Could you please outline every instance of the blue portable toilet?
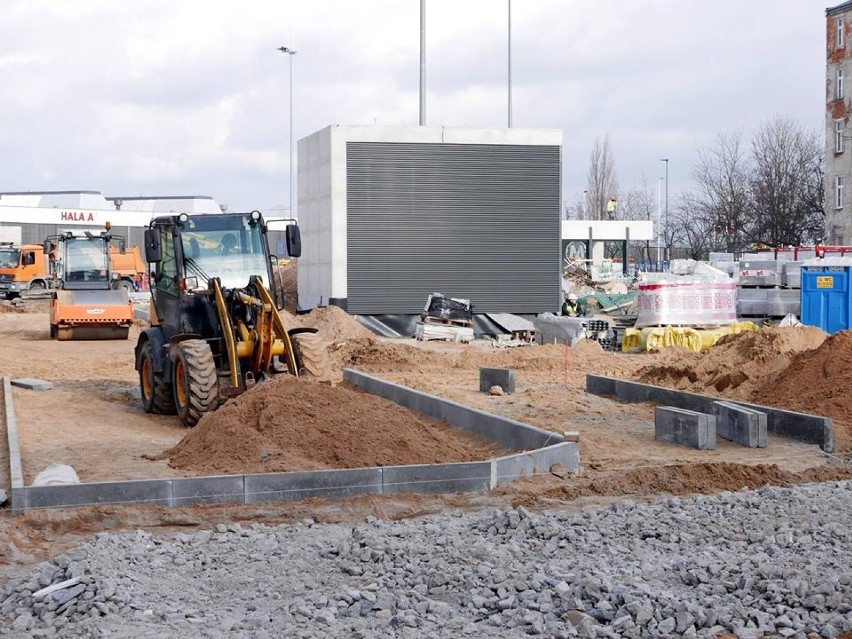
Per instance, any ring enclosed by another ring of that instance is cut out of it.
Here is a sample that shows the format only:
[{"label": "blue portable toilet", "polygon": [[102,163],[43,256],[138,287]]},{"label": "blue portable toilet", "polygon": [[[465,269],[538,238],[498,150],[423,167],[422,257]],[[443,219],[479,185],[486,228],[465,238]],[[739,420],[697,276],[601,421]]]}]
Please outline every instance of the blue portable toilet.
[{"label": "blue portable toilet", "polygon": [[841,258],[810,259],[803,264],[801,276],[801,322],[806,325],[815,326],[830,334],[852,328],[852,287],[850,287],[850,275],[852,271],[852,258]]}]

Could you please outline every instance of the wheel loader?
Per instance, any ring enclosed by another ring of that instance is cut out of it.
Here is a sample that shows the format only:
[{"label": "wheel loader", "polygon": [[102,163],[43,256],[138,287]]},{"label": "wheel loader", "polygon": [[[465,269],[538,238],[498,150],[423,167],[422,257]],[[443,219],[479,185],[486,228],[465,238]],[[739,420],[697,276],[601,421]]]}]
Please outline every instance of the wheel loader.
[{"label": "wheel loader", "polygon": [[125,253],[125,238],[111,234],[109,225],[97,235],[89,231],[67,231],[62,234],[47,236],[42,251],[49,257],[48,276],[44,281],[50,289],[58,289],[52,295],[50,309],[50,337],[59,340],[94,340],[127,339],[134,320],[133,307],[126,290],[114,290],[110,256],[112,244],[118,244],[119,253]]},{"label": "wheel loader", "polygon": [[[257,210],[250,213],[186,214],[155,217],[144,235],[146,258],[150,265],[151,327],[142,332],[134,349],[143,405],[147,413],[176,414],[184,425],[193,427],[205,413],[216,409],[226,398],[238,395],[270,375],[278,373],[321,375],[327,373],[328,358],[315,328],[288,328],[279,312],[284,306],[283,286],[268,287],[278,258],[270,254],[265,221]],[[291,224],[286,227],[286,243],[289,256],[298,257],[302,251],[298,226]]]}]

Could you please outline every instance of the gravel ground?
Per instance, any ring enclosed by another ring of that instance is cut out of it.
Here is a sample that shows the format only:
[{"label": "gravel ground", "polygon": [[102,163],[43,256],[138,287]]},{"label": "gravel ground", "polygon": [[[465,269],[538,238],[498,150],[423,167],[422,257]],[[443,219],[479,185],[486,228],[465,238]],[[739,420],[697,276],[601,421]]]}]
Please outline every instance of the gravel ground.
[{"label": "gravel ground", "polygon": [[[126,535],[101,534],[79,549],[38,566],[26,578],[9,582],[0,598],[0,634],[15,637],[330,637],[570,637],[713,636],[730,631],[740,637],[805,637],[809,632],[832,638],[852,629],[852,481],[662,500],[652,504],[625,503],[577,513],[512,510],[447,514],[397,522],[369,519],[358,526],[319,525],[309,521],[280,527],[219,525],[214,530],[159,538],[140,531]],[[70,579],[80,582],[36,599],[34,591]]]}]

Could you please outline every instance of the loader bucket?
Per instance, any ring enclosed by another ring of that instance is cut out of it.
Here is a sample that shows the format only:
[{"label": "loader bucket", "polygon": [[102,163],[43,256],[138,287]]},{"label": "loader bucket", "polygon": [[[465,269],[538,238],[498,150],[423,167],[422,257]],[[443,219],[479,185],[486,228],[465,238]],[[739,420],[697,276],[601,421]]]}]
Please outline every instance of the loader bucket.
[{"label": "loader bucket", "polygon": [[127,339],[130,327],[134,321],[133,308],[126,290],[59,290],[51,301],[50,321],[51,325],[51,334],[59,340],[100,340]]}]

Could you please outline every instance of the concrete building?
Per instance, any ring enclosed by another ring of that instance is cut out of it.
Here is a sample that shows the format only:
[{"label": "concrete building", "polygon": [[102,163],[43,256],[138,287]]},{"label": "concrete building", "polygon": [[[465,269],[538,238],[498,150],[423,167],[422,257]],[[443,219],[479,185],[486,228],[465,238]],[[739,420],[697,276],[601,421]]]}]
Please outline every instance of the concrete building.
[{"label": "concrete building", "polygon": [[849,119],[852,111],[852,44],[848,41],[852,33],[852,1],[848,1],[826,10],[826,53],[827,57],[826,76],[825,179],[826,243],[834,245],[844,245],[852,242],[852,163],[852,124]]},{"label": "concrete building", "polygon": [[472,300],[476,314],[493,312],[531,314],[560,307],[561,129],[457,129],[440,127],[331,126],[304,137],[298,144],[298,206],[303,248],[298,271],[299,306],[302,310],[334,303],[357,315],[419,315],[430,292]]}]

